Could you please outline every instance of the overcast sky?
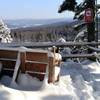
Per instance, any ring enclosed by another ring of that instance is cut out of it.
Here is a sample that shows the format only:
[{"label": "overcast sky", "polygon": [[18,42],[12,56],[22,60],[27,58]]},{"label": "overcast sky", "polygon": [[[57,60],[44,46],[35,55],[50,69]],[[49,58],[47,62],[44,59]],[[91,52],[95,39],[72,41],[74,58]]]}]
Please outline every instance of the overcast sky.
[{"label": "overcast sky", "polygon": [[[45,19],[54,18],[71,18],[73,17],[73,13],[71,12],[67,12],[67,11],[63,13],[59,14],[58,13],[58,9],[60,5],[65,0],[0,0],[0,17],[4,19],[30,19],[28,18],[35,19],[43,19],[47,18]],[[83,0],[77,0],[78,2]]]}]

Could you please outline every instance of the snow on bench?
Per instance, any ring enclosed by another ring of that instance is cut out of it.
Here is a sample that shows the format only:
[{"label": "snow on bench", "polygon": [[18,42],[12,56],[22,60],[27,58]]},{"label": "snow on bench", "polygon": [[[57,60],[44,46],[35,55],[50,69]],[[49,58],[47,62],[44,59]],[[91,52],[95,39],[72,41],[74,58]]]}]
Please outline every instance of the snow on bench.
[{"label": "snow on bench", "polygon": [[34,77],[40,78],[38,79],[42,81],[43,80],[46,73],[46,69],[48,65],[48,53],[46,51],[42,50],[34,50],[21,47],[22,48],[15,48],[17,49],[9,48],[10,49],[2,48],[0,51],[0,61],[2,62],[3,66],[2,70],[2,74],[6,74],[11,76],[12,78],[13,76],[13,81],[15,81],[17,76],[17,75],[19,68],[22,73],[27,73],[33,76]]},{"label": "snow on bench", "polygon": [[[61,59],[60,55],[57,54],[57,55],[53,53],[55,52],[50,53],[53,55],[48,55],[48,51],[44,50],[34,49],[28,49],[24,47],[19,47],[21,48],[4,48],[0,49],[0,61],[2,62],[3,66],[2,71],[2,75],[7,75],[11,77],[13,77],[12,82],[17,81],[18,73],[19,75],[19,69],[21,73],[26,73],[32,76],[32,77],[36,77],[37,78],[41,81],[43,81],[46,74],[48,74],[48,82],[53,82],[53,80],[49,80],[52,78],[50,77],[55,77],[52,72],[52,68],[53,69],[55,70],[55,66],[58,66]],[[48,71],[50,72],[46,73],[46,71],[47,67],[49,69]],[[56,56],[51,56],[54,55]]]}]

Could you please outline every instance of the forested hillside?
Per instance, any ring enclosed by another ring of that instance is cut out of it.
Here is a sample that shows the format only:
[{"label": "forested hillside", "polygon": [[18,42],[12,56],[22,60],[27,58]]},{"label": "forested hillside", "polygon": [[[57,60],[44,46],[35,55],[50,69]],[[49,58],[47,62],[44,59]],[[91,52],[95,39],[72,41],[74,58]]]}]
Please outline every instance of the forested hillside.
[{"label": "forested hillside", "polygon": [[68,41],[69,41],[73,40],[76,34],[77,34],[77,30],[76,32],[73,28],[74,23],[60,22],[56,23],[47,25],[45,25],[34,27],[30,27],[17,29],[13,29],[11,32],[11,34],[14,40],[14,42],[42,42],[53,41],[53,42],[57,40],[61,37],[63,37]]}]

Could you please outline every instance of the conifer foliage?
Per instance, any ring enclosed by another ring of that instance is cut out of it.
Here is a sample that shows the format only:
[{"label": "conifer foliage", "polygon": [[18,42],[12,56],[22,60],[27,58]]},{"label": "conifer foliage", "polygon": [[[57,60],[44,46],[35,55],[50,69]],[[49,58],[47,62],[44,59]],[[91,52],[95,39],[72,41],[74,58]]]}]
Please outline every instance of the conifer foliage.
[{"label": "conifer foliage", "polygon": [[75,9],[76,4],[77,4],[75,0],[65,0],[61,6],[60,7],[58,12],[60,13],[66,10],[72,11],[76,10]]},{"label": "conifer foliage", "polygon": [[9,42],[9,44],[12,40],[10,32],[11,32],[9,28],[8,28],[6,24],[4,24],[3,20],[0,19],[0,42],[6,43]]}]

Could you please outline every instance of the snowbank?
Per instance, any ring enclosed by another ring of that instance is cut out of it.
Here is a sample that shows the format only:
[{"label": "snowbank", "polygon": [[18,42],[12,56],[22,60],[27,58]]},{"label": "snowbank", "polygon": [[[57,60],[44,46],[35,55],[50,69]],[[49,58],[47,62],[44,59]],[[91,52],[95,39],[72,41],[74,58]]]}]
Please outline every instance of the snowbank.
[{"label": "snowbank", "polygon": [[20,74],[18,78],[18,85],[19,85],[21,90],[39,90],[41,87],[43,83],[44,82],[39,81],[37,78],[34,78],[27,74]]},{"label": "snowbank", "polygon": [[[61,66],[60,76],[60,81],[54,84],[48,84],[47,81],[47,75],[42,83],[37,80],[26,74],[20,74],[18,79],[17,88],[19,87],[19,89],[23,88],[24,90],[28,86],[32,89],[33,87],[33,90],[29,91],[25,91],[13,89],[3,86],[5,85],[0,85],[0,100],[19,100],[17,99],[24,100],[100,100],[100,66],[98,63],[89,61],[88,59],[81,64],[72,61],[64,62]],[[33,85],[37,87],[38,87],[38,90],[36,91],[32,91],[36,89],[34,89]],[[59,70],[58,71],[59,73]]]},{"label": "snowbank", "polygon": [[[70,75],[72,83],[72,85],[71,85],[74,89],[74,93],[76,94],[77,98],[77,100],[99,100],[100,98],[100,89],[99,91],[100,87],[99,89],[100,81],[100,66],[97,64],[99,63],[93,62],[87,60],[85,61],[81,64],[76,63],[72,61],[73,62],[68,62],[63,64],[62,66],[61,75],[64,77],[67,75],[69,76]],[[61,78],[63,82],[64,81],[63,78]],[[66,81],[68,81],[67,80],[66,78]]]}]

